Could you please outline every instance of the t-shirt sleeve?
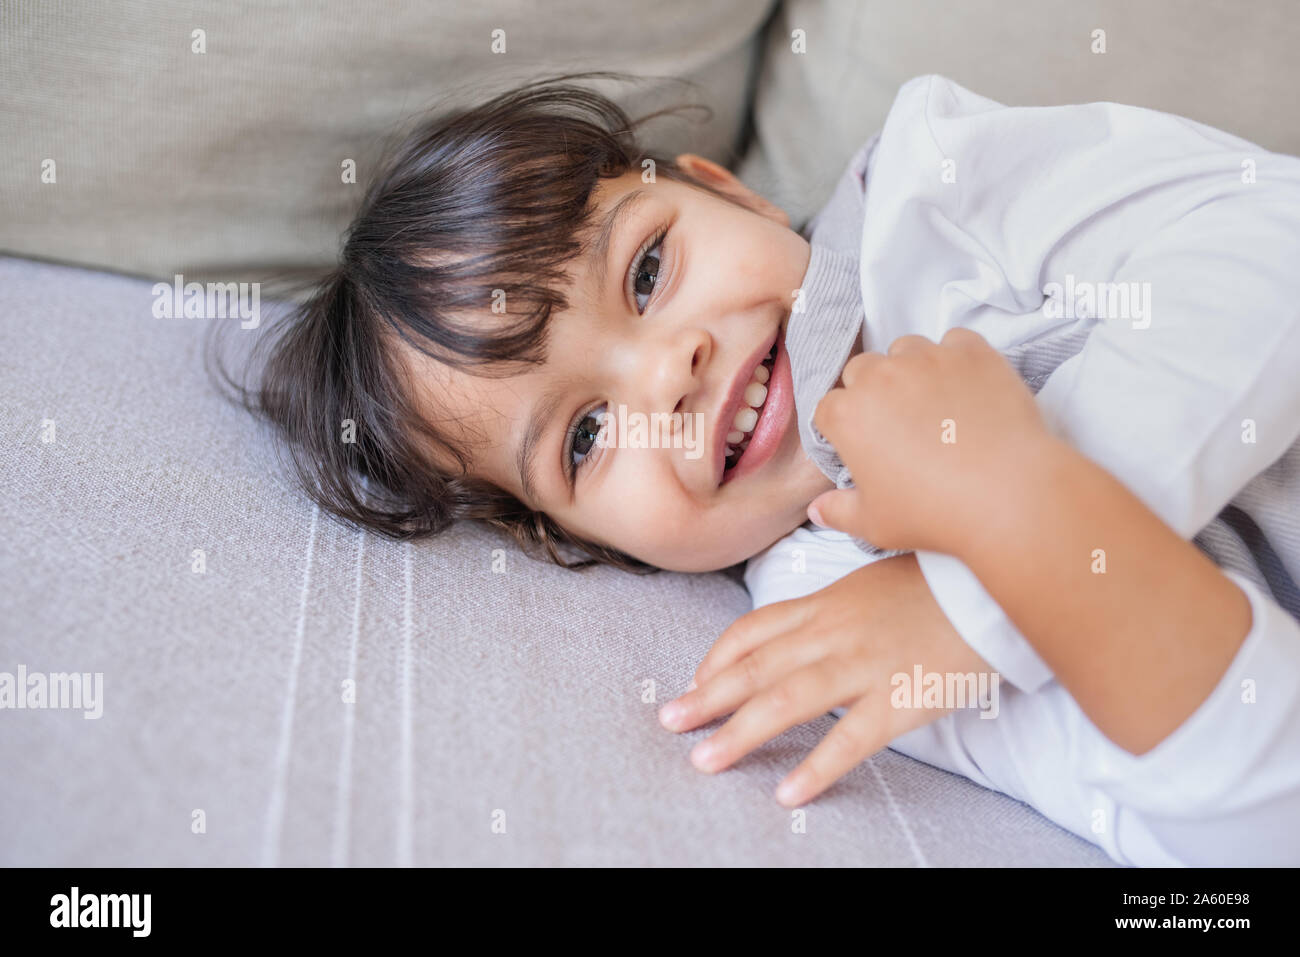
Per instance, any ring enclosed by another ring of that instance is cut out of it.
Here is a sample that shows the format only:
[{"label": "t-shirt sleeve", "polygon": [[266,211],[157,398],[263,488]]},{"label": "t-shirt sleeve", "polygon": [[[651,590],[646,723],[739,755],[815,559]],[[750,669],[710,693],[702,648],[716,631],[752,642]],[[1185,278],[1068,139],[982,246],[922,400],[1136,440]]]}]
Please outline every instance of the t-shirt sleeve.
[{"label": "t-shirt sleeve", "polygon": [[[1176,730],[1148,752],[1135,756],[1097,734],[1077,756],[1081,777],[1125,805],[1153,817],[1168,844],[1195,844],[1179,835],[1193,833],[1204,843],[1204,829],[1196,830],[1197,823],[1211,818],[1216,821],[1215,840],[1222,848],[1256,846],[1257,863],[1296,859],[1300,835],[1294,824],[1300,814],[1300,702],[1300,625],[1250,580],[1232,571],[1226,573],[1245,593],[1251,604],[1253,620],[1246,638],[1213,691]],[[1274,824],[1271,851],[1261,850],[1261,826],[1266,819]],[[1215,854],[1206,854],[1211,860],[1188,860],[1197,866],[1213,862]],[[1284,842],[1290,852],[1282,853],[1277,842]]]}]

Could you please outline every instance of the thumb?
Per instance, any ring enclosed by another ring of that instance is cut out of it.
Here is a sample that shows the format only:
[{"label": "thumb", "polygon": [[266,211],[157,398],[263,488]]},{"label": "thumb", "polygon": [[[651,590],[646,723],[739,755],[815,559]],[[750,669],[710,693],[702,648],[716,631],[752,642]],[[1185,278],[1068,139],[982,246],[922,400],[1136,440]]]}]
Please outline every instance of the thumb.
[{"label": "thumb", "polygon": [[808,506],[807,513],[810,520],[817,525],[842,531],[847,531],[855,511],[853,498],[855,489],[838,489],[820,494]]}]

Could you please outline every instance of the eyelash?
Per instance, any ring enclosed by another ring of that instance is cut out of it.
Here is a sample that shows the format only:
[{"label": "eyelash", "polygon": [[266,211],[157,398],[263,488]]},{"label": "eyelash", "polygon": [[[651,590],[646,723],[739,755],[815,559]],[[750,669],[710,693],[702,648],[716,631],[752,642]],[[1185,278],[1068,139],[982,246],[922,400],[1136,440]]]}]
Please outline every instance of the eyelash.
[{"label": "eyelash", "polygon": [[[569,482],[571,486],[575,483],[577,474],[594,459],[589,451],[578,464],[573,461],[574,446],[581,424],[601,406],[597,406],[590,410],[581,412],[570,425],[566,433],[564,462]],[[634,287],[635,280],[647,258],[649,252],[663,243],[668,233],[668,224],[661,224],[650,238],[639,249],[632,259],[628,273],[625,277],[624,290],[625,295],[630,294],[635,308],[636,298]],[[663,280],[661,273],[656,272],[655,285],[651,297],[657,294]],[[637,313],[642,316],[645,312],[641,310]],[[662,255],[660,261],[662,267]]]}]

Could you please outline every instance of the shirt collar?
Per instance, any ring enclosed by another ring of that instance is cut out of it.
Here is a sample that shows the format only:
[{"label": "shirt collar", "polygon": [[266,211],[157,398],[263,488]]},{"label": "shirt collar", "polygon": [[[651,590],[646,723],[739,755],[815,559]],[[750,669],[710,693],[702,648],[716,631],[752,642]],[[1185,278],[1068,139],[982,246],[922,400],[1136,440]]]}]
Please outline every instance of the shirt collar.
[{"label": "shirt collar", "polygon": [[[833,447],[812,424],[813,414],[822,397],[836,384],[851,353],[855,339],[861,339],[866,349],[866,319],[861,288],[861,243],[864,220],[864,189],[867,163],[875,137],[851,161],[831,199],[802,232],[811,244],[810,260],[787,326],[785,345],[790,360],[797,420],[802,448],[807,455],[838,489],[853,487],[852,477]],[[904,550],[886,550],[851,535],[856,547],[875,558],[899,554]]]},{"label": "shirt collar", "polygon": [[865,319],[861,295],[858,258],[820,242],[815,230],[812,237],[810,263],[794,304],[787,328],[785,343],[791,366],[796,414],[801,443],[806,454],[839,489],[852,484],[848,472],[831,445],[813,425],[812,417],[818,402],[837,382],[852,350],[855,340],[862,336]]}]

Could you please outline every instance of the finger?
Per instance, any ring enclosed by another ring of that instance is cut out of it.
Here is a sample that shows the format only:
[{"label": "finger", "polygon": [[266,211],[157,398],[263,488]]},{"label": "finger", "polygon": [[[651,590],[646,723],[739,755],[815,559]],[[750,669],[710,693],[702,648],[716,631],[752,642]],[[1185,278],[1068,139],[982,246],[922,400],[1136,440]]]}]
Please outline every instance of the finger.
[{"label": "finger", "polygon": [[678,732],[691,730],[738,709],[747,701],[791,674],[827,655],[828,639],[812,629],[800,629],[772,639],[710,677],[697,688],[661,709],[660,718],[665,727]]},{"label": "finger", "polygon": [[792,727],[817,717],[862,692],[853,687],[854,672],[837,659],[825,657],[792,673],[747,701],[718,732],[695,747],[691,754],[692,763],[700,770],[712,773],[724,769],[757,747]]},{"label": "finger", "polygon": [[871,351],[864,351],[850,358],[842,370],[840,378],[846,388],[853,386],[854,382],[867,377],[872,374],[872,370],[885,360],[885,356],[880,353]]},{"label": "finger", "polygon": [[856,409],[860,399],[847,389],[838,387],[829,391],[819,400],[812,417],[814,428],[827,440],[834,444],[833,437],[841,432],[841,426],[857,417]]},{"label": "finger", "polygon": [[811,611],[806,597],[785,600],[763,606],[737,618],[724,630],[696,669],[692,679],[697,686],[701,686],[712,676],[774,637],[799,628],[806,620]]},{"label": "finger", "polygon": [[927,337],[917,334],[907,334],[894,339],[888,347],[887,355],[892,357],[933,347],[935,343]]},{"label": "finger", "polygon": [[858,493],[856,489],[839,489],[818,495],[809,505],[807,512],[809,519],[821,527],[847,531],[859,508],[857,501]]},{"label": "finger", "polygon": [[859,764],[889,744],[889,726],[881,712],[883,698],[878,695],[865,695],[849,708],[825,737],[778,787],[775,795],[779,803],[787,807],[795,807],[810,801]]},{"label": "finger", "polygon": [[983,336],[971,329],[965,327],[957,326],[947,330],[940,341],[940,345],[956,347],[977,347],[982,345],[992,349],[991,346]]}]

